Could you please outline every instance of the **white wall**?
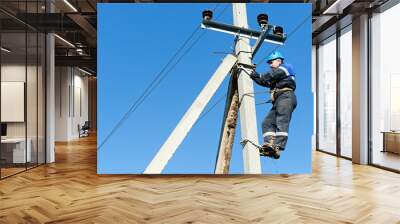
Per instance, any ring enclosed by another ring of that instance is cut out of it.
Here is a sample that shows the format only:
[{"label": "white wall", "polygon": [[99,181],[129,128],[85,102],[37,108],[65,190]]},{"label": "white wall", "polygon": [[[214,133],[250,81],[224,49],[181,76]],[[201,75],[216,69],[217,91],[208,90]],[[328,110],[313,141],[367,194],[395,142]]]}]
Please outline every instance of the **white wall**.
[{"label": "white wall", "polygon": [[69,94],[68,96],[70,81],[69,68],[65,67],[56,67],[55,70],[55,141],[68,141],[68,132],[69,127],[68,123],[69,111]]},{"label": "white wall", "polygon": [[[74,70],[75,73],[74,78],[73,87],[74,85],[74,93],[73,91],[74,96],[72,96],[74,100],[73,104],[74,106],[72,109],[72,117],[71,124],[72,128],[71,133],[74,138],[77,138],[79,134],[77,128],[78,124],[83,125],[85,121],[88,121],[88,77],[86,76],[82,76],[83,73],[81,73],[77,70]],[[78,76],[77,74],[76,72],[78,72]]]},{"label": "white wall", "polygon": [[56,131],[55,138],[56,141],[70,141],[79,137],[78,128],[78,124],[83,125],[88,119],[88,77],[75,68],[69,67],[56,67],[56,75],[55,108]]}]

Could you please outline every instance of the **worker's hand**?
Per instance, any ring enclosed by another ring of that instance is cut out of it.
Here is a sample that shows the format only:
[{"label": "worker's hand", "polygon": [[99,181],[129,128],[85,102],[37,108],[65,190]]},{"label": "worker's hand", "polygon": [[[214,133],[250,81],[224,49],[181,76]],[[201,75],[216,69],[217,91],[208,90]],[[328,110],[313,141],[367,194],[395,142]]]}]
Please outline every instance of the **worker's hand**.
[{"label": "worker's hand", "polygon": [[259,77],[259,75],[254,69],[250,74],[250,78],[254,79]]}]

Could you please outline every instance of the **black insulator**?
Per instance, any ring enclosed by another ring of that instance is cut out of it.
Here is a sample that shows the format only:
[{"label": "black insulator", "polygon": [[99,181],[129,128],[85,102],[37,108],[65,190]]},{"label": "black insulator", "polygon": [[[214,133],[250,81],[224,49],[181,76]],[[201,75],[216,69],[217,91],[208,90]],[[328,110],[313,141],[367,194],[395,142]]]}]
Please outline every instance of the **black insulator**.
[{"label": "black insulator", "polygon": [[202,16],[204,20],[211,20],[213,16],[213,12],[210,10],[205,10],[202,12]]},{"label": "black insulator", "polygon": [[259,14],[257,17],[257,21],[260,27],[262,27],[268,24],[268,15],[266,14]]},{"label": "black insulator", "polygon": [[273,31],[273,32],[275,35],[279,35],[282,36],[283,34],[283,27],[279,26],[276,26]]}]

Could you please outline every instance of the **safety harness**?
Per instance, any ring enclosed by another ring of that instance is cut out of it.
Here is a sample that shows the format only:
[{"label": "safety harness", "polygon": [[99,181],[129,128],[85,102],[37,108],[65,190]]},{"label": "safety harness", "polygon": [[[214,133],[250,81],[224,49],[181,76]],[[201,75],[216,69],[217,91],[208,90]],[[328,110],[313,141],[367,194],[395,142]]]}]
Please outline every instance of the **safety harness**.
[{"label": "safety harness", "polygon": [[[288,87],[283,87],[285,88],[279,88],[281,89],[275,88],[271,90],[270,91],[270,97],[273,102],[275,101],[275,94],[277,93],[281,93],[287,91],[293,91],[293,89]],[[277,95],[278,96],[281,94]]]}]

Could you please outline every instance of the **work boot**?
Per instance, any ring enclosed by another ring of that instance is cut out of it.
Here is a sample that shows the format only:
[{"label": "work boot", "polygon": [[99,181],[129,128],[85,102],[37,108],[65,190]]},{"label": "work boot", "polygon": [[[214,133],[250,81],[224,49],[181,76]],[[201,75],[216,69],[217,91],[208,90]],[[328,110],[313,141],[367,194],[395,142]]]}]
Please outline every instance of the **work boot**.
[{"label": "work boot", "polygon": [[275,159],[279,159],[280,157],[280,148],[281,147],[277,146],[273,148],[273,158]]},{"label": "work boot", "polygon": [[260,150],[260,154],[261,156],[265,156],[272,157],[274,153],[273,146],[269,143],[265,143],[261,146]]},{"label": "work boot", "polygon": [[273,146],[273,145],[269,143],[264,143],[262,146],[261,150],[260,148],[260,155],[263,156],[272,157],[270,158],[279,159],[280,157],[280,150],[279,146]]}]

